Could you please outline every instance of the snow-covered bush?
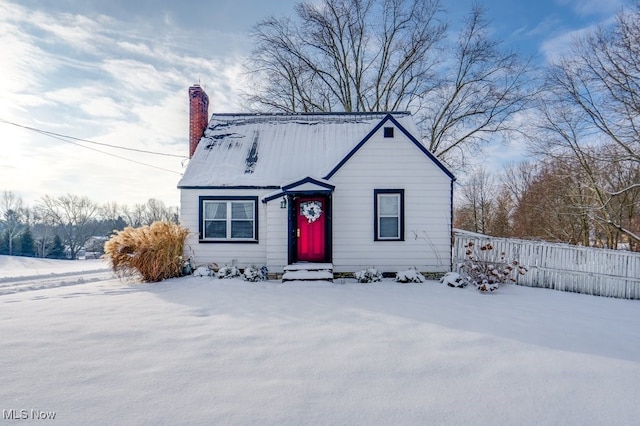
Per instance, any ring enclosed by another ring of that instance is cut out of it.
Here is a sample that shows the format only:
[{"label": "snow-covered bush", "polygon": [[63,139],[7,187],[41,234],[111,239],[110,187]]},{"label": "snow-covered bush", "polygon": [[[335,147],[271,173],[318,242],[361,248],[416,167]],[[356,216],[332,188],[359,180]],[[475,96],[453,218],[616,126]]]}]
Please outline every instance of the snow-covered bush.
[{"label": "snow-covered bush", "polygon": [[395,281],[403,283],[422,283],[426,280],[424,276],[419,272],[418,272],[416,268],[411,268],[404,271],[400,271],[396,273]]},{"label": "snow-covered bush", "polygon": [[468,282],[459,274],[455,272],[447,272],[440,280],[440,282],[445,284],[451,287],[458,288],[462,288],[467,286]]},{"label": "snow-covered bush", "polygon": [[235,278],[240,276],[240,272],[238,268],[236,266],[230,265],[227,265],[220,267],[217,273],[217,277],[222,279],[226,279]]},{"label": "snow-covered bush", "polygon": [[103,257],[109,261],[114,272],[121,277],[140,276],[144,281],[155,282],[170,278],[182,276],[185,272],[185,261],[183,257],[184,241],[189,232],[186,228],[172,222],[155,222],[150,225],[137,228],[127,227],[113,235],[104,245],[105,253]]},{"label": "snow-covered bush", "polygon": [[194,270],[193,275],[196,276],[202,277],[203,276],[215,276],[215,272],[209,267],[205,266],[199,266]]},{"label": "snow-covered bush", "polygon": [[246,281],[255,282],[265,280],[267,275],[268,270],[267,270],[266,266],[262,266],[261,268],[257,268],[257,267],[253,265],[245,268],[242,274],[242,279]]},{"label": "snow-covered bush", "polygon": [[365,283],[378,282],[382,280],[382,273],[375,268],[371,267],[364,270],[359,271],[353,274],[354,276],[359,283]]},{"label": "snow-covered bush", "polygon": [[473,284],[479,291],[488,292],[496,290],[502,284],[510,283],[516,281],[515,276],[525,274],[527,270],[526,266],[522,265],[517,260],[507,261],[504,251],[498,256],[494,253],[492,244],[489,242],[478,247],[471,241],[464,246],[465,250],[465,259],[460,268],[463,273],[463,277],[467,282]]}]

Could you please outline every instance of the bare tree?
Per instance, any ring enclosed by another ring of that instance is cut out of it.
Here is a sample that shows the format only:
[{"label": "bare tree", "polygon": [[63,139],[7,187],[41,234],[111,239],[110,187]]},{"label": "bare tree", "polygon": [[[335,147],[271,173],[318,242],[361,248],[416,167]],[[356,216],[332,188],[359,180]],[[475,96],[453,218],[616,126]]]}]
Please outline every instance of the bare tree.
[{"label": "bare tree", "polygon": [[0,206],[0,225],[1,223],[8,241],[8,254],[13,255],[13,243],[15,239],[22,231],[26,227],[24,222],[26,209],[21,198],[10,191],[4,190]]},{"label": "bare tree", "polygon": [[270,18],[259,23],[253,35],[257,47],[247,67],[252,80],[247,98],[254,108],[285,112],[413,110],[423,133],[426,147],[451,165],[460,166],[459,160],[468,149],[478,149],[501,133],[512,130],[510,119],[526,106],[532,77],[528,62],[521,61],[516,54],[503,50],[500,42],[491,38],[484,10],[477,5],[472,8],[455,43],[451,45],[439,0],[320,0],[296,5],[297,20]]},{"label": "bare tree", "polygon": [[160,200],[154,199],[150,199],[144,204],[136,204],[131,208],[127,206],[122,206],[121,211],[123,218],[129,226],[138,227],[145,225],[150,225],[154,222],[159,221],[165,221],[178,223],[178,207],[168,207],[165,203]]},{"label": "bare tree", "polygon": [[128,226],[135,227],[139,227],[143,225],[145,221],[146,209],[145,204],[136,204],[132,207],[126,206],[126,205],[122,207],[123,218],[124,218]]},{"label": "bare tree", "polygon": [[285,112],[350,111],[390,111],[415,107],[420,98],[434,83],[434,67],[438,60],[434,50],[445,34],[446,26],[440,21],[441,7],[438,0],[322,0],[318,2],[304,2],[295,6],[297,21],[272,17],[257,24],[253,34],[256,45],[248,68],[253,78],[252,92],[248,96],[249,101],[258,108]]},{"label": "bare tree", "polygon": [[[625,186],[612,188],[603,178],[607,175],[600,172],[604,164],[598,166],[596,162],[604,162],[614,166],[609,171],[637,169],[640,164],[640,9],[620,12],[615,24],[609,27],[602,27],[593,33],[575,42],[570,53],[552,66],[549,71],[547,88],[549,93],[540,109],[543,120],[539,128],[546,133],[546,151],[555,143],[555,152],[564,150],[565,155],[572,155],[580,165],[584,172],[596,202],[597,214],[592,215],[614,231],[621,233],[636,244],[640,243],[640,233],[626,226],[611,209],[620,195],[637,191],[640,186],[640,181],[627,180]],[[618,184],[625,180],[617,178]]]},{"label": "bare tree", "polygon": [[498,190],[493,177],[483,168],[478,168],[462,186],[461,192],[462,196],[462,202],[458,212],[458,220],[456,220],[456,226],[475,232],[489,234],[491,231],[491,223],[493,219],[496,198]]},{"label": "bare tree", "polygon": [[98,225],[96,219],[99,210],[99,206],[87,197],[81,197],[70,194],[55,197],[44,195],[37,207],[42,217],[50,224],[57,227],[62,235],[63,241],[68,248],[71,258],[75,259],[78,252],[90,237],[93,236]]},{"label": "bare tree", "polygon": [[504,167],[500,180],[503,186],[506,187],[515,203],[519,203],[526,190],[531,184],[539,170],[539,164],[531,161],[524,160],[518,163],[508,164]]},{"label": "bare tree", "polygon": [[589,239],[591,227],[588,212],[592,201],[589,192],[582,183],[584,176],[579,166],[561,158],[545,160],[534,169],[534,174],[528,176],[515,198],[515,204],[512,216],[512,235],[523,238],[532,238],[586,245],[590,245]]},{"label": "bare tree", "polygon": [[421,126],[426,134],[425,143],[430,150],[451,165],[460,166],[464,164],[465,155],[480,149],[483,145],[495,139],[496,135],[513,130],[514,126],[509,120],[525,108],[532,94],[532,85],[533,75],[529,62],[521,60],[518,55],[502,48],[500,41],[491,38],[489,24],[485,16],[486,12],[479,5],[474,5],[467,17],[454,45],[446,49],[446,59],[441,68],[440,83],[436,89],[424,93]]},{"label": "bare tree", "polygon": [[42,212],[37,208],[31,210],[31,226],[33,226],[34,231],[37,256],[43,258],[47,256],[47,250],[53,241],[54,237],[53,233],[54,231],[51,226],[49,226],[41,215]]},{"label": "bare tree", "polygon": [[160,200],[154,199],[148,199],[146,206],[146,216],[144,224],[149,225],[157,221],[177,222],[177,218],[176,213],[172,208],[166,206],[166,204]]},{"label": "bare tree", "polygon": [[100,209],[100,215],[103,221],[107,223],[109,227],[109,232],[123,229],[127,223],[124,218],[125,215],[124,210],[124,206],[119,205],[117,202],[109,202],[102,205]]},{"label": "bare tree", "polygon": [[511,218],[514,205],[512,197],[508,189],[503,185],[498,185],[498,192],[495,197],[493,213],[490,225],[490,235],[498,237],[507,237],[511,236],[512,228],[512,222]]}]

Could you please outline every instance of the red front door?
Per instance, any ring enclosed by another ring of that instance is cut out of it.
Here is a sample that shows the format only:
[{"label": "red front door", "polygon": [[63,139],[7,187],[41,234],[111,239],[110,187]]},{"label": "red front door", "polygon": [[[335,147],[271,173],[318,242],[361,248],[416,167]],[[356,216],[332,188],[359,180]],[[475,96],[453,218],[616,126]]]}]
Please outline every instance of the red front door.
[{"label": "red front door", "polygon": [[326,210],[325,199],[321,197],[302,197],[297,199],[295,204],[297,227],[296,231],[297,245],[297,261],[317,262],[325,260],[325,224]]}]

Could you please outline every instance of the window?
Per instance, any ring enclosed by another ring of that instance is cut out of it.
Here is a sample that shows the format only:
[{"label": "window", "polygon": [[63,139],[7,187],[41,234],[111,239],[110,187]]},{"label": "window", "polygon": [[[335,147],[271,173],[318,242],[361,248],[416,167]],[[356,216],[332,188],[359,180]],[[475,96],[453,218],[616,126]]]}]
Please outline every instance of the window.
[{"label": "window", "polygon": [[387,138],[393,138],[394,136],[394,128],[392,127],[384,127],[384,137]]},{"label": "window", "polygon": [[378,189],[374,191],[374,213],[375,217],[374,232],[374,240],[379,241],[383,241],[387,240],[394,241],[400,241],[404,240],[404,189]]},{"label": "window", "polygon": [[242,197],[201,197],[201,205],[200,209],[201,219],[200,232],[201,240],[225,242],[257,242],[257,197],[246,198]]}]

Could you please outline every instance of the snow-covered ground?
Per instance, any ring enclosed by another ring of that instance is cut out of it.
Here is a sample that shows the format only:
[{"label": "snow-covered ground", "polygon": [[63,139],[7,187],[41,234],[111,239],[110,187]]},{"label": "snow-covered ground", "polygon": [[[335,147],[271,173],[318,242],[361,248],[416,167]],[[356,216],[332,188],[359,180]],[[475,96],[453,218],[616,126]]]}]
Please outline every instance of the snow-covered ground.
[{"label": "snow-covered ground", "polygon": [[[481,294],[472,289],[454,289],[432,281],[421,284],[398,284],[389,280],[373,284],[342,283],[284,284],[274,281],[254,283],[193,276],[154,284],[126,283],[114,279],[70,284],[59,274],[61,286],[37,290],[24,285],[21,291],[0,294],[0,407],[5,418],[53,411],[59,424],[242,424],[315,425],[338,424],[383,425],[636,425],[640,414],[640,302],[508,285],[493,294]],[[104,269],[100,261],[58,262],[0,257],[0,287],[16,278]],[[9,265],[24,262],[16,269]]]},{"label": "snow-covered ground", "polygon": [[115,277],[108,267],[102,260],[65,261],[46,259],[35,259],[26,257],[8,256],[0,255],[0,295],[26,291],[98,281]]}]

